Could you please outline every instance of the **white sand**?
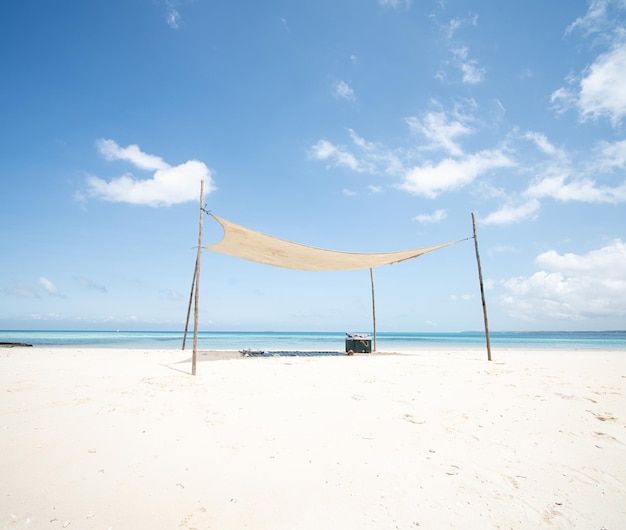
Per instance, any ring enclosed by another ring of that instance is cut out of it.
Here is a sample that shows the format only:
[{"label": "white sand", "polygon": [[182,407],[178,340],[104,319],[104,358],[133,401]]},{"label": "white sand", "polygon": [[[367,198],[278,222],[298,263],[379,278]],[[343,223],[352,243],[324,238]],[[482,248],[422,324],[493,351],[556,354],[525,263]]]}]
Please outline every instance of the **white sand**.
[{"label": "white sand", "polygon": [[189,351],[5,348],[0,349],[0,528],[151,529],[408,529],[569,528],[618,530],[626,527],[626,352],[496,351],[490,364],[481,350],[422,351],[411,354],[322,357],[239,358],[238,354],[212,354],[200,357],[197,377],[190,376]]}]

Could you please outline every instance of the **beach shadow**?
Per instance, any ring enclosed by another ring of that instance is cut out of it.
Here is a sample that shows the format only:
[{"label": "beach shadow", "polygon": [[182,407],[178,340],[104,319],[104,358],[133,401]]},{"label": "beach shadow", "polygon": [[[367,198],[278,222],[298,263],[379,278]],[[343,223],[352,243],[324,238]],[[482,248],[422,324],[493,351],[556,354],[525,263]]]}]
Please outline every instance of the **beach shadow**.
[{"label": "beach shadow", "polygon": [[[224,360],[241,359],[242,355],[236,351],[219,351],[197,351],[196,362],[200,362],[215,361]],[[191,364],[192,360],[192,356],[188,358],[177,362],[175,364],[187,363]]]},{"label": "beach shadow", "polygon": [[160,366],[170,369],[177,372],[182,373],[186,375],[191,375],[191,370],[188,371],[180,369],[170,365],[162,364],[160,362]]}]

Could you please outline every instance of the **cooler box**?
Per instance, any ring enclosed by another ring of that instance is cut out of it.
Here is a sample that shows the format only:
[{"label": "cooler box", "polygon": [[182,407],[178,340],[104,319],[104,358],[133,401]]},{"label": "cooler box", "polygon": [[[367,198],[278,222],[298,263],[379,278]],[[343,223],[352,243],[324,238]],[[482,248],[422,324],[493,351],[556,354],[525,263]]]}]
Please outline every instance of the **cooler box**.
[{"label": "cooler box", "polygon": [[366,334],[362,334],[346,333],[346,352],[351,350],[355,353],[371,353],[372,349],[372,343],[370,335]]}]

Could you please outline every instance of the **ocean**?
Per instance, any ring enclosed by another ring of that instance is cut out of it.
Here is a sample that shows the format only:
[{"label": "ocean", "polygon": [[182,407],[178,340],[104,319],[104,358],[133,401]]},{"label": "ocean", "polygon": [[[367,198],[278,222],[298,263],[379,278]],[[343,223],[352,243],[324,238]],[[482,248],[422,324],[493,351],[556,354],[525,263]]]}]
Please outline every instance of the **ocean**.
[{"label": "ocean", "polygon": [[[17,342],[48,347],[163,349],[180,349],[184,335],[182,331],[143,332],[139,331],[0,331],[0,342]],[[325,351],[345,350],[346,333],[340,332],[210,332],[204,331],[198,333],[198,350],[236,350]],[[506,332],[497,331],[490,334],[492,348],[531,348],[576,350],[585,349],[626,350],[626,331]],[[377,349],[383,351],[404,351],[410,349],[469,347],[485,347],[485,332],[438,333],[434,332],[378,332],[377,337]],[[186,349],[192,349],[193,335],[189,332],[186,341]]]}]

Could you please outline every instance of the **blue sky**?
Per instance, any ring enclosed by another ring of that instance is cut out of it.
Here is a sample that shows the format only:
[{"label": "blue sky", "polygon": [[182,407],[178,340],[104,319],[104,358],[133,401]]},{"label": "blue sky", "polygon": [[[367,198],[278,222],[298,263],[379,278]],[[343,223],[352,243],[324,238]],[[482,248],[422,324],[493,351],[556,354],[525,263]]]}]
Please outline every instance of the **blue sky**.
[{"label": "blue sky", "polygon": [[[157,0],[66,2],[31,1],[7,3],[0,21],[0,177],[4,196],[0,213],[0,329],[176,330],[184,325],[197,247],[200,179],[204,179],[206,208],[223,218],[281,238],[323,248],[357,252],[387,252],[431,245],[472,236],[471,212],[475,211],[491,329],[498,330],[623,330],[626,316],[626,1],[375,0],[255,1]],[[316,273],[273,268],[206,251],[202,255],[200,328],[204,330],[298,330],[369,331],[372,323],[369,271]],[[457,331],[482,329],[482,315],[474,245],[470,240],[400,264],[374,269],[378,331]],[[220,226],[208,216],[203,224],[205,245],[221,239]]]}]

